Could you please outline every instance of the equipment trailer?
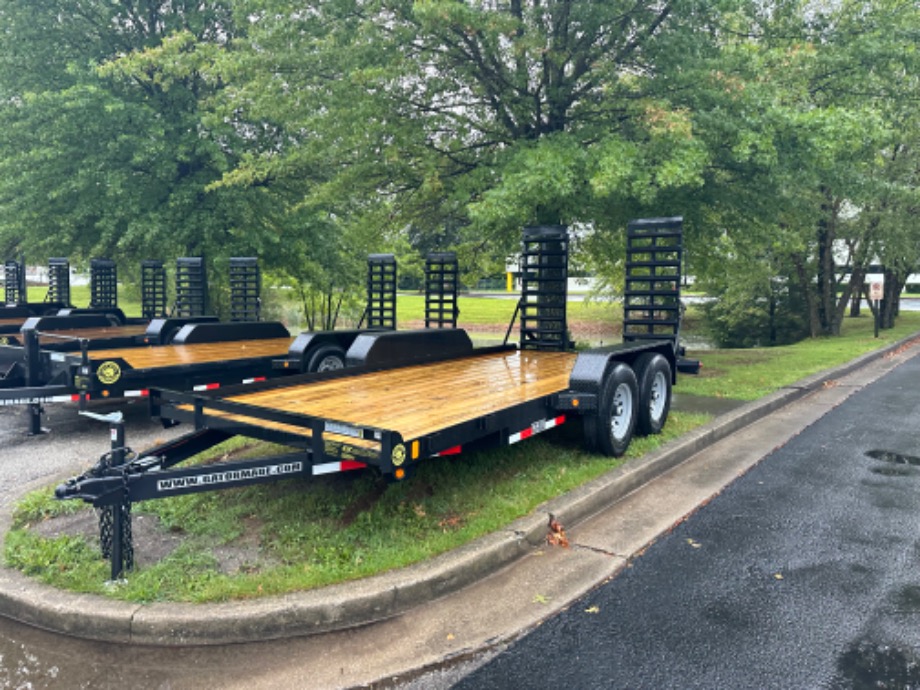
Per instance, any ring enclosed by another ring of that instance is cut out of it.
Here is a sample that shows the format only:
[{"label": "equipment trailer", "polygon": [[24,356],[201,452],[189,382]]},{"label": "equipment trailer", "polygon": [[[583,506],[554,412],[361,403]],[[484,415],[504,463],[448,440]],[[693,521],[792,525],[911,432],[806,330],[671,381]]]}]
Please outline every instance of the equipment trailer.
[{"label": "equipment trailer", "polygon": [[[0,345],[0,368],[5,372],[0,381],[0,405],[29,405],[29,434],[41,434],[42,403],[70,402],[146,397],[153,386],[181,390],[213,390],[229,384],[247,384],[282,375],[319,370],[332,370],[345,367],[345,350],[363,330],[310,332],[293,339],[285,326],[278,322],[217,322],[216,318],[196,315],[205,308],[203,277],[194,275],[193,269],[203,265],[198,257],[178,260],[177,294],[178,316],[153,320],[143,334],[129,334],[131,327],[103,328],[107,318],[98,314],[30,319],[20,335],[23,346]],[[368,320],[370,329],[395,328],[395,259],[390,255],[371,255],[368,261]],[[232,258],[235,276],[231,283],[232,309],[236,316],[258,313],[258,273],[254,258]],[[381,313],[393,323],[389,326],[381,317]]]},{"label": "equipment trailer", "polygon": [[[370,467],[398,481],[425,459],[459,454],[470,443],[489,440],[509,445],[580,417],[586,448],[615,457],[625,452],[634,433],[658,433],[667,419],[678,360],[677,324],[669,323],[672,332],[578,353],[571,352],[565,326],[568,237],[564,226],[525,228],[522,255],[521,346],[505,345],[474,350],[466,332],[453,328],[359,334],[347,353],[351,368],[298,376],[197,394],[153,390],[149,395],[154,416],[193,424],[193,432],[135,456],[125,446],[123,422],[112,416],[112,449],[88,472],[57,487],[59,499],[80,498],[102,509],[102,552],[112,559],[112,579],[133,566],[129,509],[133,502],[301,476],[311,476]],[[655,269],[660,262],[679,269],[681,218],[668,218],[631,222],[627,231],[655,265],[636,266],[639,273]],[[291,446],[291,454],[178,468],[178,464],[236,434]],[[679,318],[679,310],[661,309],[679,300],[679,275],[648,281],[645,321],[656,328]]]}]

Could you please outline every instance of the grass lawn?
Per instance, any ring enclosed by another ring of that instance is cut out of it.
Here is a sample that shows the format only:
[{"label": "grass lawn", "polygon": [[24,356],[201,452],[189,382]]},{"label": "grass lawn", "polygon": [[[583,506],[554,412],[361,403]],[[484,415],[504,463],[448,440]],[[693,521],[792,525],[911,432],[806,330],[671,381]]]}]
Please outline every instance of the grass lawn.
[{"label": "grass lawn", "polygon": [[[539,504],[604,473],[623,461],[582,452],[577,419],[559,429],[511,447],[481,450],[424,463],[407,482],[387,484],[368,471],[303,481],[297,480],[134,504],[135,545],[140,558],[146,550],[156,552],[157,558],[141,562],[124,583],[106,585],[109,564],[99,556],[93,511],[76,502],[54,502],[50,489],[31,494],[19,504],[4,546],[6,563],[56,587],[141,602],[167,600],[201,602],[247,598],[313,588],[402,567],[464,544],[533,511]],[[904,313],[895,328],[874,339],[870,318],[847,320],[843,337],[808,341],[784,348],[745,350],[710,350],[691,353],[705,362],[701,377],[681,376],[680,392],[752,400],[801,378],[920,331],[920,314]],[[708,421],[705,415],[673,412],[661,436],[635,439],[627,457],[638,457]],[[509,318],[515,302],[508,300],[461,298],[462,322],[495,326]],[[274,452],[271,446],[237,439],[194,459],[198,462]],[[400,323],[420,316],[424,299],[414,296],[400,297]],[[573,321],[605,306],[575,303],[571,312]]]}]

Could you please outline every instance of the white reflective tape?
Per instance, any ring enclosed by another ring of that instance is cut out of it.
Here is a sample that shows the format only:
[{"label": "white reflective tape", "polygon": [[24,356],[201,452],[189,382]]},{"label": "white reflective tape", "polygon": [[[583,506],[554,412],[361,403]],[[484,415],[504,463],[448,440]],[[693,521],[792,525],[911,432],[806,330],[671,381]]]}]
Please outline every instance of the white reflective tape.
[{"label": "white reflective tape", "polygon": [[530,427],[519,432],[509,435],[508,445],[513,444],[549,429],[553,428],[565,422],[565,416],[561,415],[557,417],[549,419],[538,420],[532,423]]}]

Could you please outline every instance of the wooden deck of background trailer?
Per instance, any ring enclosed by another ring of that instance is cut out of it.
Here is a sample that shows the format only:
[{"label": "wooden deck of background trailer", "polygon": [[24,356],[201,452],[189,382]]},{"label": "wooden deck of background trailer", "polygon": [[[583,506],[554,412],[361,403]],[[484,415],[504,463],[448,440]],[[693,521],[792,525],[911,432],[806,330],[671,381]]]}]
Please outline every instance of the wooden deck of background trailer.
[{"label": "wooden deck of background trailer", "polygon": [[126,326],[101,327],[73,329],[68,330],[64,329],[40,332],[38,341],[42,344],[49,344],[62,341],[69,338],[79,339],[98,340],[115,337],[121,337],[143,335],[146,331],[147,325],[130,325]]},{"label": "wooden deck of background trailer", "polygon": [[[303,414],[399,432],[408,441],[502,410],[566,390],[577,355],[573,353],[529,351],[504,352],[389,370],[250,393],[232,397],[227,400],[272,410]],[[309,437],[310,429],[208,409],[208,414]],[[355,445],[369,445],[357,439],[326,434]]]},{"label": "wooden deck of background trailer", "polygon": [[122,359],[133,369],[146,369],[266,357],[281,357],[286,356],[294,338],[285,337],[268,339],[212,342],[191,344],[93,350],[89,352],[90,360],[98,362],[114,359]]}]

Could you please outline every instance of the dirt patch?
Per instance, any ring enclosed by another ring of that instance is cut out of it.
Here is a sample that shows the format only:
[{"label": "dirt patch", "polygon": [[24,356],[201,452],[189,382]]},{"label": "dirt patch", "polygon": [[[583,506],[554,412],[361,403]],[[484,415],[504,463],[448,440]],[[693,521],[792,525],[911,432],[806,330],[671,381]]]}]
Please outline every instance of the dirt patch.
[{"label": "dirt patch", "polygon": [[363,494],[355,500],[350,503],[345,509],[340,520],[342,527],[347,527],[354,523],[354,522],[360,514],[369,510],[374,506],[386,490],[386,483],[382,481],[377,481],[371,490]]},{"label": "dirt patch", "polygon": [[[230,543],[212,547],[211,552],[217,562],[217,569],[224,574],[248,573],[257,572],[278,562],[266,556],[261,549],[262,524],[260,520],[248,517],[244,522],[242,534]],[[142,568],[151,566],[171,555],[188,537],[184,532],[166,529],[156,515],[135,512],[132,516],[132,533],[137,567]],[[50,539],[62,536],[82,536],[89,544],[99,547],[99,528],[98,513],[93,510],[82,510],[76,513],[57,516],[32,525],[29,529],[34,533]]]},{"label": "dirt patch", "polygon": [[[183,537],[182,533],[172,532],[162,527],[158,517],[147,514],[133,514],[132,519],[132,535],[134,540],[136,563],[138,567],[150,566],[169,556],[182,543]],[[57,516],[32,525],[30,529],[33,533],[49,538],[55,538],[61,536],[82,536],[92,545],[99,546],[99,524],[98,513],[94,510],[82,510],[75,513]]]}]

